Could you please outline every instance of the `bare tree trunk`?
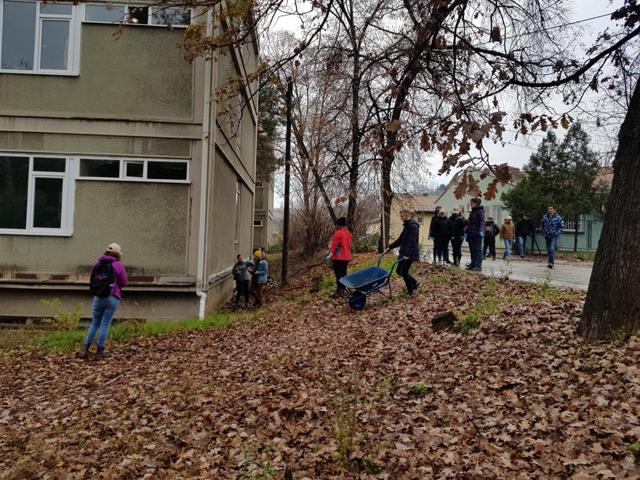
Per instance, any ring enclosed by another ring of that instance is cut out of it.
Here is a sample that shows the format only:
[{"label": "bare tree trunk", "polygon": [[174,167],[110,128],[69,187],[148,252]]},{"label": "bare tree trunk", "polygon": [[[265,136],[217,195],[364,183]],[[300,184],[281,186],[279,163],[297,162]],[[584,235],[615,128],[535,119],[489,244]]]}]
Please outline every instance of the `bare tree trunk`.
[{"label": "bare tree trunk", "polygon": [[627,114],[619,132],[619,144],[614,163],[614,177],[605,215],[603,229],[598,246],[586,301],[578,332],[585,338],[595,340],[608,340],[624,338],[638,332],[640,325],[640,210],[629,202],[634,202],[640,187],[640,89],[637,84]]},{"label": "bare tree trunk", "polygon": [[[385,151],[382,161],[382,167],[381,167],[383,207],[382,221],[384,226],[384,237],[381,235],[379,243],[379,251],[382,253],[384,246],[388,245],[390,236],[390,220],[391,206],[394,194],[393,193],[391,185],[391,171],[394,159],[394,151],[392,147],[389,151]],[[388,137],[395,137],[395,132],[390,132]],[[395,139],[391,140],[395,143]]]}]

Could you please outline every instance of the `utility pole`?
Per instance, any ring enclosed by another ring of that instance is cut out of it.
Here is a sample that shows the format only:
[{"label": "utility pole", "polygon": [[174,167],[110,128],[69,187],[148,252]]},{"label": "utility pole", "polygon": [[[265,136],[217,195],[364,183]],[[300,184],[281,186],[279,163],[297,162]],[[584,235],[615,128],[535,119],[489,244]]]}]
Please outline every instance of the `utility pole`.
[{"label": "utility pole", "polygon": [[283,232],[282,268],[281,277],[281,283],[286,286],[288,283],[288,258],[289,236],[290,202],[290,180],[291,158],[291,115],[293,82],[291,77],[287,77],[286,112],[287,110],[286,127],[285,162],[285,180],[284,203]]}]

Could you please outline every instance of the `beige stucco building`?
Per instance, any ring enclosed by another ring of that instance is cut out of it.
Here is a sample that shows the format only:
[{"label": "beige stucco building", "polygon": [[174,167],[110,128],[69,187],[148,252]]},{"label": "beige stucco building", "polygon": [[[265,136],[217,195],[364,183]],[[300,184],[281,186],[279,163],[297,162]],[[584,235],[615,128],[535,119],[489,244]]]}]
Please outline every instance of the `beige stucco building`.
[{"label": "beige stucco building", "polygon": [[438,197],[434,195],[424,195],[396,194],[393,198],[391,208],[390,231],[390,240],[392,241],[398,238],[403,228],[403,223],[400,217],[400,212],[405,209],[414,213],[414,218],[420,226],[419,237],[419,243],[421,247],[432,246],[433,242],[429,237],[429,227],[431,219],[435,212],[436,201]]},{"label": "beige stucco building", "polygon": [[41,299],[59,298],[68,307],[83,303],[85,316],[90,316],[91,299],[87,287],[90,265],[111,241],[121,244],[130,280],[118,317],[156,319],[201,317],[231,295],[232,283],[230,273],[236,254],[248,255],[253,247],[257,105],[254,85],[243,85],[240,95],[225,99],[215,92],[231,78],[244,77],[256,68],[258,49],[256,41],[220,52],[218,57],[187,62],[178,46],[189,23],[202,22],[210,35],[221,27],[210,14],[140,5],[73,4],[0,0],[0,227],[0,317],[31,317],[51,314]]}]

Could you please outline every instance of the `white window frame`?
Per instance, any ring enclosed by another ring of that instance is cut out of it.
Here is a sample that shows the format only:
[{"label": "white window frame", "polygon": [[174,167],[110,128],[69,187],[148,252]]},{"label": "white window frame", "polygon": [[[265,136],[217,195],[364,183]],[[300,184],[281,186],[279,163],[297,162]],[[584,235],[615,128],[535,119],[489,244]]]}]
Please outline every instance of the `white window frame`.
[{"label": "white window frame", "polygon": [[[126,182],[151,183],[168,183],[191,184],[190,175],[191,166],[189,160],[182,160],[158,158],[141,158],[93,156],[78,156],[77,169],[77,174],[76,179],[84,181],[103,181]],[[148,162],[177,163],[186,164],[186,180],[162,179],[147,179],[148,169]],[[100,177],[82,176],[80,168],[82,160],[106,160],[119,162],[119,177]],[[135,162],[143,162],[143,177],[127,177],[125,164]]]},{"label": "white window frame", "polygon": [[[71,15],[53,14],[40,14],[40,7],[43,2],[31,0],[10,0],[25,3],[36,3],[36,23],[34,53],[34,70],[0,69],[0,73],[36,75],[79,76],[81,31],[80,26],[82,17],[84,19],[84,5],[74,5],[69,2],[53,3],[51,5],[71,4],[72,10]],[[69,20],[69,30],[68,63],[66,70],[40,69],[41,56],[42,24],[43,20]],[[3,48],[2,44],[4,11],[4,6],[5,0],[0,0],[0,62]]]},{"label": "white window frame", "polygon": [[261,220],[254,220],[254,228],[259,228],[263,227],[263,221]]},{"label": "white window frame", "polygon": [[[565,226],[564,233],[568,233],[575,234],[576,232],[575,225],[573,220],[568,220],[563,218]],[[578,220],[578,229],[577,233],[582,235],[585,231],[585,216],[581,214]]]},{"label": "white window frame", "polygon": [[[0,228],[0,235],[20,235],[43,236],[71,236],[73,232],[73,223],[75,190],[74,173],[76,170],[76,158],[46,153],[28,154],[0,153],[1,156],[7,157],[28,158],[29,162],[28,188],[27,205],[26,229],[14,229]],[[35,184],[36,178],[58,178],[63,180],[63,186],[61,212],[61,224],[60,228],[37,228],[33,227],[35,194]],[[46,172],[34,171],[34,158],[60,158],[65,159],[65,172]]]},{"label": "white window frame", "polygon": [[[84,23],[108,24],[111,25],[120,25],[147,26],[169,28],[179,28],[184,29],[193,23],[194,13],[194,8],[185,9],[190,12],[190,19],[189,24],[182,25],[180,24],[172,24],[170,25],[153,23],[153,12],[156,10],[162,10],[168,8],[181,8],[174,6],[163,7],[148,5],[141,5],[135,4],[127,5],[119,3],[113,3],[113,7],[124,7],[124,12],[123,21],[114,23],[108,22],[104,22],[93,20],[87,20],[84,14],[82,18]],[[144,24],[129,22],[129,12],[130,8],[148,8],[148,23]],[[98,3],[92,2],[87,5],[107,5],[107,3]]]},{"label": "white window frame", "polygon": [[258,181],[256,182],[255,183],[255,187],[258,188],[263,188],[264,186],[262,181]]}]

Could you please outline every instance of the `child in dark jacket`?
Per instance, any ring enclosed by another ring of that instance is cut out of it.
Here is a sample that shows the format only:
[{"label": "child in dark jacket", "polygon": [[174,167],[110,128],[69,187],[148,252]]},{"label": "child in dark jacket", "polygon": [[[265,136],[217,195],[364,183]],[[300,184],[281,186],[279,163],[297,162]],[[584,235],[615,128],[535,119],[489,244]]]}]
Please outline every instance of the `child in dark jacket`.
[{"label": "child in dark jacket", "polygon": [[496,258],[496,252],[495,237],[499,232],[499,228],[494,222],[492,217],[488,217],[485,226],[483,256],[487,259],[490,255],[494,261]]},{"label": "child in dark jacket", "polygon": [[251,278],[251,274],[249,268],[253,266],[252,262],[244,261],[242,255],[237,255],[237,261],[234,265],[232,272],[233,277],[236,283],[236,290],[235,305],[239,304],[241,296],[244,296],[245,300],[245,306],[249,306],[249,287]]}]

